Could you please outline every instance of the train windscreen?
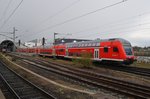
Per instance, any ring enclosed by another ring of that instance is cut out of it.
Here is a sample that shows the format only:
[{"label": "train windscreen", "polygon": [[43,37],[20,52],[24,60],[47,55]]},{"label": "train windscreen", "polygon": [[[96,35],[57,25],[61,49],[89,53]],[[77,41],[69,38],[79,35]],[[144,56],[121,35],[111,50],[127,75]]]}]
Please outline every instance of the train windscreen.
[{"label": "train windscreen", "polygon": [[132,50],[132,48],[130,47],[124,47],[126,54],[127,55],[133,55]]}]

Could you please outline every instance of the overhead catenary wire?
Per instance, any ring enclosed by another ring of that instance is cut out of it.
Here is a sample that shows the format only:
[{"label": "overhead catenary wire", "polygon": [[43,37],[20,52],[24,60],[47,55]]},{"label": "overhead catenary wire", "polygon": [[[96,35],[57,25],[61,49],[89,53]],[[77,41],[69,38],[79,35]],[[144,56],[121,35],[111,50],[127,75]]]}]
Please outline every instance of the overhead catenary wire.
[{"label": "overhead catenary wire", "polygon": [[0,34],[2,36],[12,39],[12,37],[6,36],[8,35]]},{"label": "overhead catenary wire", "polygon": [[[72,33],[73,35],[75,33],[75,35],[81,33],[91,30],[99,29],[100,28],[106,26],[108,27],[108,25],[111,25],[110,29],[111,28],[115,26],[116,28],[116,24],[114,24],[112,24],[117,22],[117,25],[121,26],[120,25],[122,26],[123,25],[125,24],[120,22],[122,21],[126,21],[125,23],[128,24],[126,23],[130,23],[128,22],[127,21],[128,20],[132,20],[136,18],[138,18],[145,15],[149,15],[150,13],[150,12],[146,12],[142,13],[132,16],[125,18],[121,19],[111,22],[98,26],[90,28],[89,28]],[[136,28],[136,26],[140,26],[140,24],[137,24],[139,25],[134,25]],[[147,25],[145,24],[141,24],[142,25]],[[128,28],[132,28],[134,27],[130,27]],[[124,26],[123,29],[125,28]],[[108,32],[107,30],[106,32]],[[146,21],[147,21],[147,20],[146,19]],[[123,27],[121,27],[121,28],[122,28]]]},{"label": "overhead catenary wire", "polygon": [[[150,13],[150,12],[142,12],[144,13],[140,13],[136,15],[128,17],[121,19],[115,21],[100,25],[101,26],[97,26],[90,28],[89,28],[82,30],[72,33],[72,34],[76,34],[74,35],[78,34],[88,31],[98,29],[104,27],[106,27],[107,25],[107,28],[109,24],[110,26],[110,28],[115,27],[118,25],[120,26],[130,23],[126,21],[128,20],[132,21],[134,19],[135,21],[136,18],[140,18],[142,16],[149,15]],[[147,25],[147,23],[142,24],[134,25],[131,27],[128,28],[133,28],[135,25],[135,27],[145,25]],[[123,29],[128,27],[121,27]],[[125,23],[120,22],[122,21],[125,21]],[[108,32],[110,31],[105,31],[105,33]],[[111,30],[113,29],[108,29]],[[146,19],[145,21],[147,21]],[[85,34],[84,36],[86,36]]]},{"label": "overhead catenary wire", "polygon": [[5,9],[3,13],[1,18],[0,19],[0,23],[4,17],[5,19],[5,16],[8,10],[10,5],[13,0],[9,0],[8,4]]},{"label": "overhead catenary wire", "polygon": [[[146,15],[150,14],[150,12],[144,12],[146,13],[141,13],[137,15],[128,17],[126,18],[121,19],[111,22],[109,22],[105,24],[99,25],[101,26],[97,26],[90,28],[89,28],[75,32],[73,33],[77,34],[91,30],[93,30],[98,29],[104,27],[102,28],[107,27],[109,26],[107,25],[111,26],[109,28],[115,27],[119,25],[120,26],[124,25],[129,23],[128,20],[133,21],[133,18],[135,21],[135,19],[140,17]],[[122,23],[122,21],[125,21],[125,23]]]},{"label": "overhead catenary wire", "polygon": [[[118,34],[124,33],[123,35],[125,36],[125,35],[129,35],[129,33],[134,32],[134,31],[145,31],[145,30],[148,30],[148,28],[142,28],[143,29],[137,30],[137,29],[134,29],[134,30],[124,30],[124,31],[118,31],[114,33],[114,32],[108,33],[107,34],[105,33],[105,36],[107,36],[108,39],[110,37],[112,38],[112,36],[115,36],[115,38],[120,37],[120,36],[118,36]],[[101,36],[104,35],[104,32],[103,33],[102,32],[98,34],[94,35],[95,37],[100,38],[98,36]],[[80,39],[85,39],[86,37],[81,36],[79,37]],[[93,35],[90,35],[91,39]],[[110,35],[113,34],[113,35]],[[150,29],[150,28],[149,28]],[[147,33],[147,32],[146,33]]]},{"label": "overhead catenary wire", "polygon": [[45,19],[38,23],[34,26],[30,28],[28,30],[28,31],[31,30],[31,29],[32,28],[32,29],[35,28],[42,25],[43,24],[49,20],[54,18],[68,9],[72,7],[81,0],[77,0],[73,2],[65,7],[59,11],[58,11],[54,14],[50,16],[49,16]]},{"label": "overhead catenary wire", "polygon": [[21,0],[21,1],[13,11],[4,22],[1,26],[0,29],[0,31],[3,27],[9,20],[14,14],[20,6],[22,4],[23,0]]},{"label": "overhead catenary wire", "polygon": [[128,0],[122,0],[122,1],[109,5],[99,9],[89,12],[79,16],[72,18],[60,23],[54,25],[46,28],[41,31],[41,32],[46,30],[49,29],[59,26],[72,21],[76,20],[89,15],[97,12],[103,10],[114,6],[122,3]]},{"label": "overhead catenary wire", "polygon": [[[142,26],[146,25],[150,25],[150,22],[145,22],[147,23],[142,23],[135,25],[131,26],[123,27],[117,29],[113,29],[117,31],[119,30],[130,29]],[[85,34],[81,36],[81,34],[79,37],[83,37],[87,36],[88,37],[94,35],[98,33],[103,34],[103,35],[107,33],[107,35],[110,31],[111,32],[115,34],[118,34],[116,32],[114,33],[112,30],[112,29],[109,31],[101,31],[93,33],[92,32],[90,33],[86,33],[86,36]],[[75,36],[77,37],[79,36]]]},{"label": "overhead catenary wire", "polygon": [[[144,13],[140,13],[136,15],[132,16],[131,16],[117,20],[110,22],[109,22],[105,24],[99,25],[101,26],[96,26],[91,28],[83,29],[85,30],[80,30],[76,32],[70,33],[73,35],[74,35],[86,32],[87,31],[88,32],[92,30],[96,30],[106,26],[108,27],[109,24],[110,26],[110,28],[115,27],[115,31],[116,29],[116,24],[120,26],[124,25],[125,24],[121,22],[124,21],[126,21],[124,22],[128,24],[130,22],[127,22],[127,20],[131,20],[136,19],[142,16],[149,15],[150,13],[150,12],[142,12]],[[100,31],[100,33],[103,32],[104,33],[108,33],[109,31],[111,32],[113,32],[109,30],[113,30],[111,29],[110,29],[107,31]],[[85,33],[87,34],[81,37],[84,37],[88,35],[89,36],[92,36],[88,34],[95,34],[92,32],[89,33]],[[123,29],[127,27],[121,27]],[[134,28],[132,27],[134,26],[130,27],[128,28]],[[136,25],[136,26],[140,26],[138,25],[140,24]],[[20,37],[23,35],[19,35]],[[117,29],[118,31],[118,28]],[[119,29],[120,31],[120,28]]]},{"label": "overhead catenary wire", "polygon": [[[115,3],[112,4],[104,7],[102,8],[100,8],[96,10],[83,14],[72,18],[67,20],[60,23],[58,23],[54,25],[53,25],[41,30],[41,31],[35,33],[38,34],[42,33],[42,32],[55,27],[62,25],[67,23],[81,18],[89,15],[95,13],[99,11],[104,10],[111,7],[118,5],[127,1],[128,0],[122,0],[122,1]],[[31,34],[30,35],[31,37]]]},{"label": "overhead catenary wire", "polygon": [[13,32],[0,32],[1,33],[11,34]]},{"label": "overhead catenary wire", "polygon": [[[121,31],[117,31],[115,34],[113,32],[105,34],[106,36],[112,36],[112,35],[109,34],[113,34],[113,36],[115,36],[115,37],[118,36],[118,34],[125,33],[123,34],[124,37],[125,35],[129,35],[129,33],[131,33],[131,32],[135,32],[135,31],[145,31],[145,30],[148,30],[148,28],[141,28],[140,30],[139,29],[125,30],[123,31],[122,29]],[[100,34],[98,34],[96,36],[103,35],[103,34],[100,33]],[[150,28],[149,28],[150,29]],[[147,32],[146,32],[147,33]],[[120,37],[120,36],[119,37]]]},{"label": "overhead catenary wire", "polygon": [[[149,20],[145,20],[144,19],[145,23],[141,23],[137,24],[124,27],[123,28],[121,24],[121,27],[117,28],[118,29],[114,28],[113,30],[111,29],[104,31],[100,31],[92,33],[94,32],[92,32],[84,34],[85,35],[75,36],[76,37],[81,37],[79,38],[84,37],[89,37],[90,36],[91,37],[97,35],[108,35],[109,37],[109,34],[113,34],[117,35],[121,33],[124,33],[132,31],[139,30],[136,28],[138,27],[148,25],[150,25],[150,22],[146,22]],[[124,19],[132,19],[136,17],[147,15],[149,15],[150,13],[148,12],[143,12],[145,13],[141,13],[137,15],[129,17],[122,19],[120,19],[123,20],[127,21]],[[72,33],[70,34],[75,35],[79,33],[83,33],[86,32],[82,30],[82,31]],[[145,30],[150,29],[150,28],[142,28],[138,29],[141,31],[141,30]],[[92,28],[88,29],[85,29],[89,31],[90,29],[94,29]],[[97,29],[99,27],[93,27]],[[120,21],[120,20],[118,20],[117,21],[121,22]],[[112,28],[112,25],[111,26]]]},{"label": "overhead catenary wire", "polygon": [[[129,35],[129,33],[136,31],[144,31],[148,29],[146,28],[142,28],[144,29],[139,29],[141,30],[137,29],[125,30],[116,31],[112,32],[114,31],[110,32],[105,33],[107,32],[100,32],[94,35],[90,34],[92,35],[88,35],[92,38],[92,37],[96,38],[94,37],[100,38],[102,36],[107,37],[105,36],[110,37],[115,36],[116,37],[120,37],[120,35],[126,36],[124,35]],[[78,38],[87,38],[85,36],[81,36]],[[114,34],[114,32],[115,32],[115,33]],[[122,33],[124,34],[121,34]]]},{"label": "overhead catenary wire", "polygon": [[[96,36],[99,36],[99,35],[105,35],[105,36],[108,35],[109,36],[110,34],[117,35],[121,33],[128,33],[129,32],[135,31],[138,30],[139,31],[147,30],[150,29],[150,28],[140,28],[140,30],[136,28],[135,27],[138,27],[138,26],[149,25],[150,24],[150,22],[146,23],[139,24],[132,27],[128,28],[127,27],[123,29],[119,29],[115,31],[99,31],[99,32],[95,32],[94,33],[93,32],[87,35],[80,35],[80,36],[75,36],[75,37],[78,37],[83,39],[84,37],[91,37],[96,35]],[[123,34],[123,35],[126,35],[126,34]],[[133,29],[134,27],[135,29]],[[73,38],[74,36],[72,36]],[[130,30],[130,29],[132,29]],[[127,28],[127,29],[126,28]],[[98,34],[99,33],[99,34]],[[93,34],[94,34],[94,35]]]},{"label": "overhead catenary wire", "polygon": [[[149,15],[150,13],[150,12],[146,12],[142,13],[132,16],[126,18],[120,19],[116,21],[111,22],[98,26],[94,26],[96,27],[89,28],[75,32],[71,33],[74,35],[86,32],[87,30],[89,32],[91,30],[96,30],[101,28],[107,26],[107,29],[109,24],[110,27],[109,28],[115,27],[115,31],[116,30],[118,30],[118,28],[116,29],[116,25],[120,25],[118,26],[120,27],[119,30],[121,29],[131,28],[135,28],[136,27],[150,24],[150,23],[147,23],[148,20],[144,20],[147,22],[145,23],[138,24],[136,25],[131,26],[133,27],[129,26],[127,27],[123,27],[121,26],[126,24],[130,23],[126,21],[128,20],[132,20],[136,18],[138,18],[142,16]],[[90,32],[92,33],[88,33],[87,32],[85,36],[85,34],[82,36],[81,35],[79,36],[76,37],[91,36],[91,35],[87,35],[88,34],[92,34],[92,35],[95,34],[95,33]],[[105,33],[109,32],[109,31],[103,31],[101,32]],[[121,21],[125,21],[125,24],[121,22]],[[117,24],[113,24],[111,23],[116,23],[117,21]],[[113,29],[108,29],[110,30],[112,30]],[[113,31],[110,31],[111,32]]]}]

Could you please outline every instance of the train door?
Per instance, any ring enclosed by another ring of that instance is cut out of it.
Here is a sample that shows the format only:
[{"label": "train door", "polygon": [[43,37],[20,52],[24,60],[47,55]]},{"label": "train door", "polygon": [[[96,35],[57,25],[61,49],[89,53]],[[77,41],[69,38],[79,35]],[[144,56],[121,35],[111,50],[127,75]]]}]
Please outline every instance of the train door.
[{"label": "train door", "polygon": [[99,49],[94,49],[94,60],[100,59],[99,58]]},{"label": "train door", "polygon": [[66,47],[66,56],[68,56],[68,49]]},{"label": "train door", "polygon": [[56,56],[56,50],[57,49],[53,48],[52,53],[53,56]]}]

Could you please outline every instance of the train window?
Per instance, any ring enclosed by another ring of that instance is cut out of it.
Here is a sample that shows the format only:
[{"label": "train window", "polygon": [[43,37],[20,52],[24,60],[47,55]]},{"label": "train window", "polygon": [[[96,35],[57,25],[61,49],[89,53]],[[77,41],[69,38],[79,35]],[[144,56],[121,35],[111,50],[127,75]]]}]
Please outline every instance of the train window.
[{"label": "train window", "polygon": [[84,45],[85,44],[82,44],[82,48]]},{"label": "train window", "polygon": [[79,47],[79,44],[76,44],[76,47]]},{"label": "train window", "polygon": [[65,50],[63,49],[59,49],[60,52],[63,52]]},{"label": "train window", "polygon": [[78,47],[78,44],[76,44],[76,47]]},{"label": "train window", "polygon": [[104,53],[107,53],[108,51],[108,47],[104,47]]},{"label": "train window", "polygon": [[75,47],[78,47],[78,44],[76,44]]},{"label": "train window", "polygon": [[89,43],[88,46],[91,46],[93,44]]},{"label": "train window", "polygon": [[100,43],[96,43],[96,46],[100,46]]},{"label": "train window", "polygon": [[77,47],[77,44],[75,44],[74,47]]},{"label": "train window", "polygon": [[74,47],[77,47],[77,44],[75,44]]},{"label": "train window", "polygon": [[70,47],[73,47],[73,45],[70,45]]},{"label": "train window", "polygon": [[80,44],[78,44],[78,47],[80,47]]},{"label": "train window", "polygon": [[87,44],[86,42],[85,46],[89,45]]},{"label": "train window", "polygon": [[88,46],[90,44],[88,43],[85,45]]},{"label": "train window", "polygon": [[84,48],[85,46],[87,44],[84,44]]},{"label": "train window", "polygon": [[78,47],[80,47],[80,44],[78,44]]},{"label": "train window", "polygon": [[92,43],[92,46],[95,46],[96,44],[97,43]]},{"label": "train window", "polygon": [[113,47],[113,52],[119,52],[117,47]]},{"label": "train window", "polygon": [[76,44],[75,47],[78,47],[78,44]]},{"label": "train window", "polygon": [[83,46],[81,45],[83,44],[79,44],[79,47]]},{"label": "train window", "polygon": [[87,43],[87,46],[89,46],[89,43]]}]

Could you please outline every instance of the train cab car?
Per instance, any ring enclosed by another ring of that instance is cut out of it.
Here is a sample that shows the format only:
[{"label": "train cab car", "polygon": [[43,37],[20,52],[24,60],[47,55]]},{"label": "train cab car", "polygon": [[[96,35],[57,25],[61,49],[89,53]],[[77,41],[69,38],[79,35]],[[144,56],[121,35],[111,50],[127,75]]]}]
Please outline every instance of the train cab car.
[{"label": "train cab car", "polygon": [[122,39],[121,40],[124,51],[125,55],[125,59],[124,59],[123,63],[128,64],[132,64],[135,60],[134,52],[130,42],[126,40]]},{"label": "train cab car", "polygon": [[97,40],[92,41],[80,42],[74,43],[70,43],[66,44],[66,57],[73,58],[81,58],[83,53],[90,54],[92,60],[97,61],[120,62],[126,64],[132,64],[134,60],[134,56],[131,44],[126,40],[119,38],[115,38],[113,39]]},{"label": "train cab car", "polygon": [[101,54],[101,58],[102,60],[115,61],[120,62],[126,64],[132,64],[134,60],[134,56],[131,44],[126,40],[120,38],[117,38],[113,39],[109,39],[101,42],[100,50]]}]

